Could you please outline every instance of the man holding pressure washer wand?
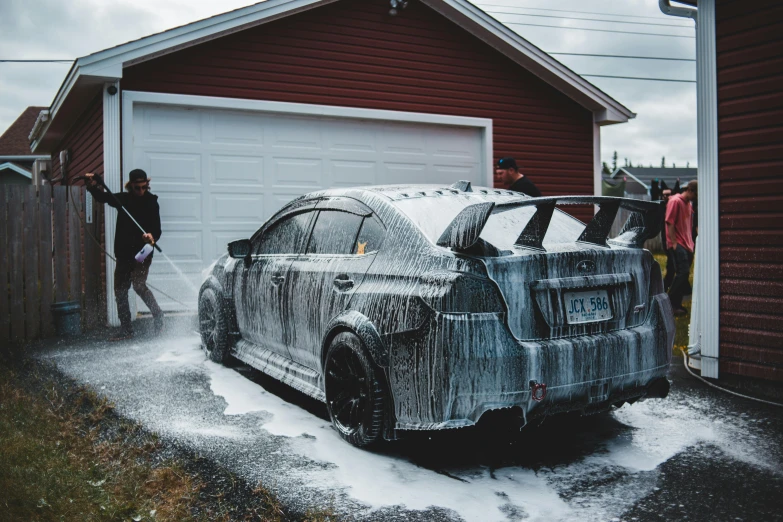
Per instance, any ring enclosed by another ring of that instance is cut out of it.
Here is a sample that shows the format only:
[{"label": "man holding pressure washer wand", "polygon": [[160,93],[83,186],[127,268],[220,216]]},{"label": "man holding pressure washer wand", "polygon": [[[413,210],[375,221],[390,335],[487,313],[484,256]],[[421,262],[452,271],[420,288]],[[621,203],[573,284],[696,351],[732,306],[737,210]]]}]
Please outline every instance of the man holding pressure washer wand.
[{"label": "man holding pressure washer wand", "polygon": [[131,285],[153,314],[155,330],[159,335],[163,328],[163,314],[154,296],[147,286],[146,282],[152,260],[152,248],[162,235],[158,198],[149,192],[149,179],[145,171],[135,168],[129,174],[129,179],[125,186],[127,192],[111,194],[101,178],[92,173],[87,173],[84,177],[87,189],[98,203],[106,203],[118,210],[114,242],[114,253],[116,260],[114,275],[114,290],[121,327],[109,340],[116,341],[133,338],[133,330],[128,295]]}]

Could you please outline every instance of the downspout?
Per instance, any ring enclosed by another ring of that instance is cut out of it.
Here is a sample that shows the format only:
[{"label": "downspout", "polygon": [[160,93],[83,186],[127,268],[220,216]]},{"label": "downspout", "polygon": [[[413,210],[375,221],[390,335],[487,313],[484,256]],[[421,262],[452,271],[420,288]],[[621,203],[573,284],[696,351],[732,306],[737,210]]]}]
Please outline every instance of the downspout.
[{"label": "downspout", "polygon": [[693,19],[696,23],[697,79],[698,174],[699,190],[699,245],[694,274],[694,287],[690,331],[689,352],[698,357],[690,359],[698,363],[703,377],[718,378],[719,358],[719,241],[717,95],[715,12],[715,0],[699,0],[698,9],[671,6],[669,0],[659,0],[659,8],[664,14]]}]

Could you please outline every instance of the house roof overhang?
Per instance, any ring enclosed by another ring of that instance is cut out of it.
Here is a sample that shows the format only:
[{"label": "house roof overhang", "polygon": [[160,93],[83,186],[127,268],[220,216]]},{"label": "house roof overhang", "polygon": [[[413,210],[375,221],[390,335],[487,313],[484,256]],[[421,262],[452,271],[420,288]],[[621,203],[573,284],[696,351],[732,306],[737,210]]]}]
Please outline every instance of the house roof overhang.
[{"label": "house roof overhang", "polygon": [[6,170],[10,170],[15,172],[32,180],[32,173],[26,169],[15,164],[11,162],[0,162],[0,171]]},{"label": "house roof overhang", "polygon": [[[80,58],[75,61],[48,111],[43,111],[30,136],[32,152],[47,152],[59,142],[88,102],[94,98],[106,82],[113,82],[122,78],[124,68],[170,53],[334,2],[340,0],[267,0],[262,2],[145,37]],[[476,36],[592,112],[596,123],[603,125],[626,122],[636,116],[633,112],[495,19],[466,0],[421,0],[419,1]]]}]

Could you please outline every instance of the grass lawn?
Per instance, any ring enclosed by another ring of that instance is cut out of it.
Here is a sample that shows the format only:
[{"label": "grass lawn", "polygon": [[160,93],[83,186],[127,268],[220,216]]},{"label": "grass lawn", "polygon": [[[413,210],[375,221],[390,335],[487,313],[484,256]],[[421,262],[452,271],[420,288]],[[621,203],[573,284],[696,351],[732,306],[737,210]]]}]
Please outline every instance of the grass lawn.
[{"label": "grass lawn", "polygon": [[227,472],[196,457],[166,450],[157,437],[114,413],[113,405],[86,388],[78,387],[23,363],[8,367],[0,354],[0,492],[0,521],[213,521],[258,520],[273,522],[296,520],[323,522],[336,520],[330,510],[308,513],[301,517],[288,517],[273,494],[260,485],[254,489]]},{"label": "grass lawn", "polygon": [[[689,339],[689,330],[691,306],[691,296],[686,296],[683,300],[683,306],[688,310],[688,314],[683,316],[675,316],[675,322],[676,328],[675,339],[673,349],[675,354],[679,354],[680,350],[687,350]],[[662,273],[665,277],[666,273],[666,255],[662,253],[655,253],[654,257],[661,267]],[[689,279],[692,286],[693,283],[693,271],[695,263],[692,264]]]}]

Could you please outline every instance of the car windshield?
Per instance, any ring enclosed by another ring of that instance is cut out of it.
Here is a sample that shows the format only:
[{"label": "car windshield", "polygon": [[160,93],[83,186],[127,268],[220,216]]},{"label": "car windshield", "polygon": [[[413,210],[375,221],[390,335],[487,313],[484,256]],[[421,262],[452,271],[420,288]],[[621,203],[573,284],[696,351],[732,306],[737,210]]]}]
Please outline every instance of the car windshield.
[{"label": "car windshield", "polygon": [[[473,204],[489,201],[497,203],[517,199],[506,196],[452,195],[444,197],[429,197],[413,198],[396,201],[393,203],[418,226],[429,240],[435,243],[454,218],[466,207]],[[501,250],[512,250],[518,237],[535,212],[535,206],[517,208],[492,214],[482,232],[481,238]],[[557,209],[553,215],[543,243],[559,243],[574,242],[584,230],[584,223]]]}]

